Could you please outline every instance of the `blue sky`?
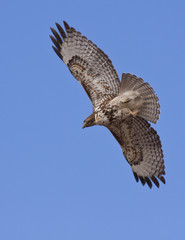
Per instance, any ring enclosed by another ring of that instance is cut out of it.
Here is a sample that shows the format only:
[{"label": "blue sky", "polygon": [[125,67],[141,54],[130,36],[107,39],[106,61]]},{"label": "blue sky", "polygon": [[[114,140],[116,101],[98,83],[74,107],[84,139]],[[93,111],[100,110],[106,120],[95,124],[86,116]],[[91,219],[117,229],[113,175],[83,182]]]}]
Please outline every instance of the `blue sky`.
[{"label": "blue sky", "polygon": [[[183,239],[185,235],[185,158],[184,151],[185,147],[184,132],[185,115],[184,111],[185,97],[185,1],[158,0],[154,1],[143,0],[97,1],[58,1],[12,1],[1,1],[0,18],[1,36],[0,53],[0,110],[1,114],[0,123],[0,240],[57,240],[62,239],[69,240],[78,239],[82,240],[123,239],[131,240],[140,239],[144,240],[165,239]],[[82,122],[92,111],[91,103],[79,83],[75,80],[66,67],[53,51],[49,37],[50,29],[56,21],[62,24],[64,20],[88,37],[108,54],[120,77],[123,71],[135,74],[151,84],[160,99],[161,109],[161,116],[158,124],[154,126],[161,138],[165,157],[166,171],[166,185],[161,184],[160,190],[155,187],[151,190],[147,187],[136,183],[130,168],[123,156],[119,145],[106,128],[96,126],[82,130]]]}]

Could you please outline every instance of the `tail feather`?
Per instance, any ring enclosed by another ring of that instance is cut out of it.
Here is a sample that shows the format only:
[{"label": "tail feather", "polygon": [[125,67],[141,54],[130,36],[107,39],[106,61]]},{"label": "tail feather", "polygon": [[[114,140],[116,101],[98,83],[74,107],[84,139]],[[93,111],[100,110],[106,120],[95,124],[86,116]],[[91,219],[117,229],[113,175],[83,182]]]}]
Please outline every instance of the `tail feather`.
[{"label": "tail feather", "polygon": [[122,75],[122,79],[120,89],[120,95],[132,89],[133,89],[134,86],[138,86],[139,87],[143,82],[144,84],[144,80],[140,78],[137,78],[137,76],[129,74],[127,74],[123,73]]},{"label": "tail feather", "polygon": [[160,105],[158,102],[159,99],[158,98],[155,93],[153,89],[149,84],[144,82],[144,80],[134,75],[122,73],[122,80],[120,88],[120,95],[131,90],[136,91],[138,92],[143,99],[143,104],[140,108],[138,114],[138,115],[148,121],[150,121],[154,123],[156,123],[159,118],[160,110]]}]

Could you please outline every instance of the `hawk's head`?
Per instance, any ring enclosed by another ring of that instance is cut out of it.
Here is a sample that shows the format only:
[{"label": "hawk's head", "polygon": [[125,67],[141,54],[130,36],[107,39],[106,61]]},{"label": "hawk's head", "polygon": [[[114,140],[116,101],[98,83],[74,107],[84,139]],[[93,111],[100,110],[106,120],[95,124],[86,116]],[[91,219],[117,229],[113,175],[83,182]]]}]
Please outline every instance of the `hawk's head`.
[{"label": "hawk's head", "polygon": [[82,128],[89,127],[96,125],[95,119],[95,115],[93,112],[90,116],[85,119],[83,124]]}]

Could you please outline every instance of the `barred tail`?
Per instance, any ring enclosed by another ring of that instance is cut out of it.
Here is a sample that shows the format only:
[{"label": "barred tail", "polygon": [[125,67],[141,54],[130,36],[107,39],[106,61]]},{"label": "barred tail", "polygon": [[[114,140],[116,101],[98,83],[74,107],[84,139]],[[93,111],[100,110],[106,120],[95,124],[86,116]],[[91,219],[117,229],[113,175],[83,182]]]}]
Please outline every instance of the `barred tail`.
[{"label": "barred tail", "polygon": [[159,100],[154,91],[152,87],[147,83],[145,83],[143,79],[138,77],[134,75],[122,73],[122,80],[120,88],[120,94],[122,94],[126,92],[131,90],[136,91],[139,93],[143,100],[143,103],[140,109],[139,110],[138,115],[148,121],[150,121],[154,123],[156,123],[159,118],[160,110],[160,104],[158,103],[158,99]]}]

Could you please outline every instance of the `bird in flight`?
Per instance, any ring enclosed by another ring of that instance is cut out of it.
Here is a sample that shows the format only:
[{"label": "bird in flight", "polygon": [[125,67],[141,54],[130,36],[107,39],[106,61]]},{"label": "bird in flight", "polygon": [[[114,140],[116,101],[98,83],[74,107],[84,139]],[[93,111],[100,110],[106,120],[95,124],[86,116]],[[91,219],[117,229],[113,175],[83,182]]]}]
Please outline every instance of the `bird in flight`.
[{"label": "bird in flight", "polygon": [[117,73],[113,66],[111,61],[107,55],[91,41],[84,36],[64,21],[65,31],[57,22],[56,25],[58,32],[55,29],[51,28],[53,35],[49,35],[54,45],[53,48],[58,57],[66,64],[72,74],[81,84],[91,101],[93,106],[93,113],[83,121],[83,128],[97,125],[101,125],[107,127],[120,145],[125,158],[130,165],[137,183],[140,180],[143,185],[147,184],[152,189],[152,182],[159,188],[159,180],[164,183],[165,168],[164,164],[162,147],[160,139],[156,131],[152,128],[148,122],[156,123],[159,118],[160,110],[160,106],[158,102],[158,98],[151,86],[142,79],[129,73],[123,73],[120,81]]}]

